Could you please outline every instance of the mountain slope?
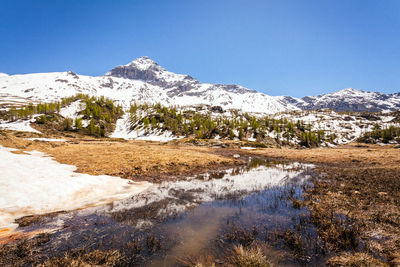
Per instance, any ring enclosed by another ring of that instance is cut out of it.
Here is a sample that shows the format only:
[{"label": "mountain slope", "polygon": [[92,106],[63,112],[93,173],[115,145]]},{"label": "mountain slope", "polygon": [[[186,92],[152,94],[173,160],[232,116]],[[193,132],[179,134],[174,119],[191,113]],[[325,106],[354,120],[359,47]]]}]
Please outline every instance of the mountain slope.
[{"label": "mountain slope", "polygon": [[170,99],[170,104],[179,105],[186,105],[205,104],[222,106],[225,108],[234,108],[249,112],[255,112],[274,113],[290,109],[290,110],[298,108],[286,103],[282,103],[277,98],[252,90],[236,85],[228,85],[201,83],[189,75],[177,74],[167,71],[148,57],[141,57],[126,65],[119,66],[109,71],[105,76],[123,78],[133,80],[139,80],[163,88]]},{"label": "mountain slope", "polygon": [[242,87],[238,85],[229,85],[202,83],[188,75],[172,73],[166,70],[148,57],[141,57],[125,65],[117,66],[102,76],[95,77],[76,74],[72,72],[41,73],[20,75],[9,75],[0,73],[0,110],[28,102],[37,102],[56,101],[62,98],[81,93],[93,96],[107,96],[127,108],[131,102],[144,103],[160,103],[164,105],[186,106],[204,104],[223,107],[225,109],[239,109],[245,112],[255,112],[270,114],[290,110],[308,110],[324,108],[329,108],[339,111],[383,111],[400,109],[400,93],[394,94],[386,94],[350,89],[346,89],[330,94],[297,98],[289,96],[272,96]]},{"label": "mountain slope", "polygon": [[105,96],[115,100],[127,108],[131,102],[145,103],[155,103],[159,102],[165,105],[177,105],[182,106],[204,104],[216,106],[221,106],[226,109],[239,109],[248,112],[274,113],[290,109],[298,109],[294,106],[279,102],[277,98],[235,85],[225,85],[201,83],[190,76],[169,72],[147,57],[139,58],[125,66],[118,66],[103,76],[95,77],[80,75],[71,72],[26,74],[22,75],[0,75],[0,104],[7,105],[17,104],[24,101],[35,102],[53,101],[80,93],[96,96]]}]

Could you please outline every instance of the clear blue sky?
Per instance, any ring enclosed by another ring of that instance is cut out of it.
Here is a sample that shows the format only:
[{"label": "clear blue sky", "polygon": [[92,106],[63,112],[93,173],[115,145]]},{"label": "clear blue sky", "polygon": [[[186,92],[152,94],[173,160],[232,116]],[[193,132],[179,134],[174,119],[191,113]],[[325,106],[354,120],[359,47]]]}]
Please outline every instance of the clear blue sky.
[{"label": "clear blue sky", "polygon": [[284,95],[303,96],[330,92],[348,87],[389,93],[400,91],[400,0],[287,0],[266,1],[202,0],[160,1],[144,0],[140,1],[108,0],[47,0],[0,0],[0,72],[12,74],[71,70],[79,74],[101,75],[117,65],[125,64],[140,56],[149,56],[170,71],[188,74],[203,82],[222,83],[234,83],[273,95]]}]

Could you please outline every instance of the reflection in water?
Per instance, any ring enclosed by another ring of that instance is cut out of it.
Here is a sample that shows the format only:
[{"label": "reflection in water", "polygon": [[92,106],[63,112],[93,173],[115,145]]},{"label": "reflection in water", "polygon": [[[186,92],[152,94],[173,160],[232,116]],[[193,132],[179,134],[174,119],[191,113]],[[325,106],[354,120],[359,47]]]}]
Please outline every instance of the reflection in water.
[{"label": "reflection in water", "polygon": [[[317,235],[308,220],[308,212],[305,208],[293,207],[292,199],[300,199],[313,166],[298,163],[277,164],[257,159],[250,162],[247,167],[205,174],[179,181],[161,183],[138,195],[109,205],[61,214],[52,218],[47,218],[39,224],[34,224],[20,229],[27,231],[42,228],[57,228],[50,241],[43,245],[41,253],[46,254],[61,255],[72,248],[82,247],[101,250],[118,249],[125,255],[129,264],[156,266],[176,266],[177,259],[194,258],[204,255],[211,255],[223,264],[222,256],[232,244],[252,245],[262,243],[270,261],[283,265],[318,264],[321,259],[320,253],[315,253],[318,243],[310,240],[318,240]],[[298,235],[305,249],[294,253],[286,253],[292,249],[293,242],[287,237]]]},{"label": "reflection in water", "polygon": [[226,171],[223,177],[220,172],[216,175],[214,173],[202,175],[174,182],[165,182],[154,186],[145,192],[123,201],[115,202],[112,207],[108,207],[107,212],[112,213],[115,219],[122,222],[126,219],[131,222],[134,214],[128,214],[131,216],[125,216],[131,211],[137,212],[136,208],[147,207],[146,210],[156,209],[156,214],[152,214],[151,217],[156,217],[162,220],[166,217],[180,213],[203,202],[209,202],[220,199],[237,199],[247,194],[276,186],[282,186],[290,181],[294,181],[301,182],[309,176],[299,174],[304,174],[304,170],[312,166],[295,163],[284,165],[280,164],[273,167],[269,167],[262,165],[258,162],[257,166],[252,163],[251,167],[245,168],[238,168]]}]

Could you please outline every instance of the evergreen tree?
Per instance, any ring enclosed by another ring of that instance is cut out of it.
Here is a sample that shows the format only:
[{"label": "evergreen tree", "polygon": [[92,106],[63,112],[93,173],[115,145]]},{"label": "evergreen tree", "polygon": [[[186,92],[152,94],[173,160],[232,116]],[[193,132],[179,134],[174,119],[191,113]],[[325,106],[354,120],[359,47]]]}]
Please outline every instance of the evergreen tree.
[{"label": "evergreen tree", "polygon": [[82,119],[81,118],[77,118],[75,121],[75,129],[77,130],[81,130],[83,126],[82,121]]}]

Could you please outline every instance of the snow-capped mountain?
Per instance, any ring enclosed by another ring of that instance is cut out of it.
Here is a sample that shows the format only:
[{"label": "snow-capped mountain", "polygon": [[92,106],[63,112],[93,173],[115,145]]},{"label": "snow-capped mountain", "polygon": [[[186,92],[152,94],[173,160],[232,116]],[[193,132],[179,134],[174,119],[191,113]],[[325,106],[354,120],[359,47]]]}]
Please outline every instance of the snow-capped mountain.
[{"label": "snow-capped mountain", "polygon": [[296,98],[288,96],[272,96],[242,87],[238,85],[229,85],[202,83],[188,75],[176,74],[168,71],[147,57],[141,57],[125,65],[117,66],[102,76],[95,77],[76,74],[72,72],[41,73],[20,75],[8,75],[0,72],[0,109],[8,106],[29,102],[39,102],[54,101],[80,93],[98,96],[102,95],[111,98],[126,107],[133,102],[141,103],[145,102],[152,103],[159,102],[164,105],[170,105],[185,106],[203,104],[222,107],[226,109],[238,109],[247,112],[273,113],[290,110],[328,108],[342,111],[346,110],[357,111],[367,110],[371,111],[394,110],[400,108],[400,93],[394,94],[386,94],[347,89],[330,94],[321,95],[313,97]]},{"label": "snow-capped mountain", "polygon": [[141,57],[126,65],[116,67],[108,72],[106,76],[142,81],[152,85],[163,88],[167,95],[170,99],[169,103],[177,105],[187,105],[206,104],[228,108],[232,108],[239,109],[250,112],[256,112],[273,113],[288,110],[298,109],[292,105],[285,103],[281,103],[277,98],[252,90],[236,85],[229,85],[202,83],[188,75],[176,74],[168,71],[149,58],[147,57]]},{"label": "snow-capped mountain", "polygon": [[141,57],[124,66],[119,66],[111,70],[104,76],[95,77],[76,74],[72,72],[27,74],[23,75],[0,75],[0,104],[5,103],[13,104],[24,101],[39,102],[59,100],[60,98],[74,95],[80,93],[98,96],[102,95],[115,100],[126,107],[132,102],[144,103],[142,102],[155,103],[159,102],[165,105],[174,105],[183,106],[205,104],[224,107],[226,109],[238,109],[248,112],[274,113],[287,110],[298,109],[294,106],[286,103],[282,103],[278,98],[261,93],[236,85],[226,85],[201,83],[190,76],[169,72],[147,57]]},{"label": "snow-capped mountain", "polygon": [[387,94],[376,92],[370,92],[348,88],[333,93],[314,96],[307,96],[300,99],[288,96],[281,97],[282,102],[285,102],[295,106],[303,110],[312,110],[326,108],[338,111],[354,111],[358,112],[365,111],[370,111],[374,112],[379,111],[391,111],[400,109],[400,93],[391,94]]}]

